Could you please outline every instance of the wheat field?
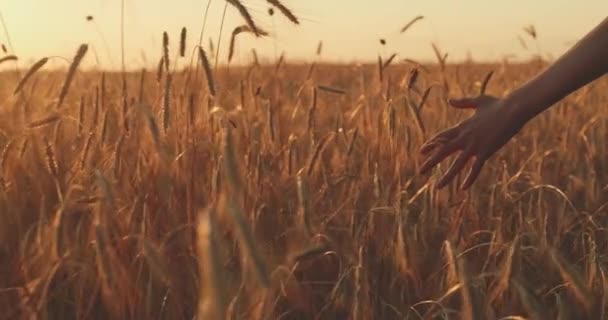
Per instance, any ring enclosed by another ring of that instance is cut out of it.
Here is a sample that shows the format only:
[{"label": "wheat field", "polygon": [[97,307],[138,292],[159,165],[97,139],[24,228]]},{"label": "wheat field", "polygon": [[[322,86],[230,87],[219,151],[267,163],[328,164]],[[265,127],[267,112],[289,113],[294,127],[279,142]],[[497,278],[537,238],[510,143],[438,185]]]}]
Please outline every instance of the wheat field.
[{"label": "wheat field", "polygon": [[[418,150],[427,138],[471,115],[446,106],[447,97],[477,95],[482,91],[501,97],[549,64],[538,58],[525,63],[450,63],[436,46],[438,63],[420,65],[401,56],[382,57],[378,64],[291,63],[287,57],[269,65],[255,61],[246,66],[211,66],[204,50],[200,50],[192,67],[175,68],[172,59],[188,61],[183,49],[163,52],[158,70],[122,73],[78,68],[88,46],[82,45],[65,71],[45,70],[46,58],[28,68],[0,73],[0,319],[605,319],[608,309],[606,257],[608,253],[608,145],[608,80],[603,78],[563,100],[556,107],[533,120],[506,147],[489,160],[477,183],[468,191],[459,191],[457,182],[440,191],[433,188],[434,178],[445,169],[445,162],[428,177],[417,174],[423,159]],[[249,21],[236,32],[261,33]]]}]

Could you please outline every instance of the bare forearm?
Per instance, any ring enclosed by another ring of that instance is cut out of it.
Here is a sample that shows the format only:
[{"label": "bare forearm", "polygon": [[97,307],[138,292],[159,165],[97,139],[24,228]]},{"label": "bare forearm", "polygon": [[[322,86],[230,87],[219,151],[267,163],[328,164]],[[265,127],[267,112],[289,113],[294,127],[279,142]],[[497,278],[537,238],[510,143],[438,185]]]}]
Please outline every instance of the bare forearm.
[{"label": "bare forearm", "polygon": [[511,93],[507,99],[511,99],[516,107],[514,109],[515,117],[524,122],[528,121],[574,91],[608,72],[608,17],[591,31],[572,48],[544,71],[522,86]]}]

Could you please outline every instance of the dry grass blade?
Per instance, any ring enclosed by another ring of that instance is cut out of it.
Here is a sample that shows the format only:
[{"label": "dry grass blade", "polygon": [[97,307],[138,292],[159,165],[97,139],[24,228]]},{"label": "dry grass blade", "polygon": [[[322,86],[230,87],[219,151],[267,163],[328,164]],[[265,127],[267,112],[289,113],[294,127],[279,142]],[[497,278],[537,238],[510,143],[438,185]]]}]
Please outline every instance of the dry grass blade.
[{"label": "dry grass blade", "polygon": [[275,73],[279,74],[278,73],[280,69],[283,64],[285,58],[285,54],[286,53],[282,52],[276,64],[275,71]]},{"label": "dry grass blade", "polygon": [[165,132],[168,130],[169,126],[171,113],[170,114],[171,102],[171,98],[172,78],[172,74],[168,72],[165,82],[163,100],[163,128]]},{"label": "dry grass blade", "polygon": [[512,243],[510,247],[504,262],[503,263],[503,268],[499,276],[495,286],[489,295],[489,299],[490,303],[501,297],[506,290],[508,290],[511,282],[513,266],[513,261],[515,253],[517,248],[518,242],[518,238],[515,238]]},{"label": "dry grass blade", "polygon": [[59,114],[55,113],[52,114],[44,118],[30,122],[27,126],[30,129],[38,128],[52,124],[53,124],[58,121],[62,118]]},{"label": "dry grass blade", "polygon": [[247,24],[251,29],[256,36],[258,36],[261,34],[260,31],[256,25],[255,22],[247,9],[239,0],[226,0],[227,2],[236,8],[244,19]]},{"label": "dry grass blade", "polygon": [[390,66],[390,65],[396,57],[397,55],[397,53],[393,53],[383,64],[382,68],[385,69],[389,66]]},{"label": "dry grass blade", "polygon": [[105,142],[107,131],[109,119],[108,111],[107,109],[104,113],[103,118],[101,132],[101,136],[100,140],[101,144],[104,144]]},{"label": "dry grass blade", "polygon": [[79,112],[77,128],[77,134],[79,138],[81,136],[84,124],[85,103],[85,97],[83,96],[82,95],[79,108]]},{"label": "dry grass blade", "polygon": [[421,112],[427,100],[432,88],[432,85],[425,90],[419,103],[418,104],[417,109],[419,113]]},{"label": "dry grass blade", "polygon": [[402,33],[404,33],[406,31],[414,24],[418,21],[423,19],[425,17],[421,15],[415,17],[406,24],[400,31]]},{"label": "dry grass blade", "polygon": [[445,55],[441,53],[438,47],[435,43],[431,43],[433,51],[439,64],[442,71],[445,70],[445,61],[447,58],[447,54],[445,54]]},{"label": "dry grass blade", "polygon": [[253,59],[253,65],[255,66],[259,66],[260,64],[257,52],[254,47],[253,49],[252,47],[251,51]]},{"label": "dry grass blade", "polygon": [[57,108],[61,107],[69,91],[72,82],[78,67],[85,55],[88,50],[88,45],[82,44],[79,48],[70,66],[60,93],[58,102],[57,104]]},{"label": "dry grass blade", "polygon": [[319,42],[316,49],[316,55],[319,56],[321,55],[323,47],[323,41],[319,41]]},{"label": "dry grass blade", "polygon": [[568,284],[567,287],[580,304],[584,307],[586,311],[590,310],[593,299],[589,289],[586,286],[582,276],[576,271],[574,267],[568,264],[554,248],[550,252],[550,256],[557,269],[558,269],[563,280]]},{"label": "dry grass blade", "polygon": [[207,80],[208,88],[212,96],[216,96],[215,84],[211,67],[210,63],[204,50],[202,47],[199,47],[199,57],[203,66]]},{"label": "dry grass blade", "polygon": [[48,57],[44,57],[32,65],[18,84],[13,93],[14,94],[18,93],[32,76],[47,63],[49,59]]},{"label": "dry grass blade", "polygon": [[321,139],[315,149],[308,166],[307,170],[307,174],[309,177],[312,173],[319,158],[328,142],[336,135],[332,132],[327,135]]},{"label": "dry grass blade", "polygon": [[382,58],[379,54],[378,57],[378,73],[380,82],[383,82],[383,63]]},{"label": "dry grass blade", "polygon": [[327,86],[322,85],[318,85],[317,87],[319,90],[327,92],[341,95],[345,95],[346,93],[347,92],[341,89]]},{"label": "dry grass blade", "polygon": [[485,77],[480,87],[480,95],[481,95],[485,94],[487,87],[488,84],[492,77],[494,73],[493,69],[492,71],[488,72]]},{"label": "dry grass blade", "polygon": [[80,165],[81,169],[84,169],[86,164],[87,159],[91,145],[92,140],[94,135],[92,130],[89,134],[84,147]]},{"label": "dry grass blade", "polygon": [[425,133],[425,126],[419,111],[414,103],[407,97],[405,97],[405,103],[408,108],[409,109],[411,114],[414,118],[418,128],[420,131],[422,136],[424,137]]},{"label": "dry grass blade", "polygon": [[455,253],[450,242],[446,240],[443,245],[443,249],[447,267],[447,277],[446,281],[448,286],[451,287],[455,285],[459,282],[458,275],[458,268]]},{"label": "dry grass blade", "polygon": [[160,83],[161,80],[164,72],[165,59],[164,56],[159,59],[159,61],[157,67],[156,79],[157,83]]},{"label": "dry grass blade", "polygon": [[331,250],[330,249],[329,245],[325,244],[321,244],[319,245],[315,245],[295,254],[291,259],[294,263],[298,263],[315,258],[316,257],[324,254]]},{"label": "dry grass blade", "polygon": [[160,131],[156,123],[153,113],[144,105],[142,105],[141,108],[144,114],[148,128],[155,144],[157,148],[160,148]]},{"label": "dry grass blade", "polygon": [[284,5],[278,0],[268,0],[266,1],[275,7],[285,16],[292,22],[297,25],[299,25],[299,21],[297,17],[293,14],[293,12]]},{"label": "dry grass blade", "polygon": [[0,64],[1,64],[8,61],[14,61],[18,60],[18,57],[14,55],[7,55],[7,56],[0,58]]},{"label": "dry grass blade", "polygon": [[358,136],[359,128],[355,128],[355,129],[347,150],[347,157],[350,157],[354,149],[355,144]]}]

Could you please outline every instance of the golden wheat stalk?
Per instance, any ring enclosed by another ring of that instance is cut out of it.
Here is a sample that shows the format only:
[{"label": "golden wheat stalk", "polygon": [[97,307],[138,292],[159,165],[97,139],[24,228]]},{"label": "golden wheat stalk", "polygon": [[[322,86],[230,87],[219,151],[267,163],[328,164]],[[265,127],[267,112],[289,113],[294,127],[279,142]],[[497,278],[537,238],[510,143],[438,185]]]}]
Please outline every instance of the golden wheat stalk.
[{"label": "golden wheat stalk", "polygon": [[165,71],[168,72],[169,72],[170,63],[169,50],[169,37],[167,31],[163,32],[163,55]]},{"label": "golden wheat stalk", "polygon": [[18,57],[15,55],[7,55],[7,56],[0,58],[0,64],[1,64],[8,61],[14,61],[18,60]]},{"label": "golden wheat stalk", "polygon": [[58,168],[58,164],[55,157],[55,153],[51,144],[48,139],[44,136],[43,141],[45,145],[45,153],[47,164],[47,166],[51,174],[56,178],[59,176]]},{"label": "golden wheat stalk", "polygon": [[403,33],[406,31],[413,25],[418,21],[423,19],[425,17],[421,15],[415,17],[411,20],[403,27],[402,28],[400,32]]},{"label": "golden wheat stalk", "polygon": [[160,148],[160,131],[156,123],[153,113],[146,106],[142,105],[141,108],[144,114],[148,128],[153,139],[154,143],[157,148]]},{"label": "golden wheat stalk", "polygon": [[238,0],[226,0],[227,2],[236,8],[244,19],[247,24],[251,29],[256,36],[260,36],[260,31],[256,25],[255,22],[245,6]]},{"label": "golden wheat stalk", "polygon": [[32,76],[47,63],[49,59],[48,57],[44,57],[32,65],[21,80],[20,81],[14,91],[13,94],[20,92],[23,87]]},{"label": "golden wheat stalk", "polygon": [[[253,33],[255,34],[251,27],[247,25],[240,25],[242,26],[238,26],[232,31],[229,48],[228,62],[230,62],[233,58],[236,39],[236,36],[242,33],[249,32],[249,33]],[[261,30],[259,30],[259,35],[257,36],[266,36],[269,34],[265,31]]]},{"label": "golden wheat stalk", "polygon": [[185,57],[186,47],[187,31],[186,27],[184,27],[181,29],[180,38],[180,42],[179,53],[181,57]]},{"label": "golden wheat stalk", "polygon": [[5,146],[0,157],[0,174],[4,171],[4,167],[8,158],[9,152],[11,148],[14,144],[15,143],[15,139],[12,139],[8,141],[8,142]]},{"label": "golden wheat stalk", "polygon": [[293,13],[293,12],[284,5],[278,0],[267,0],[268,3],[275,7],[286,17],[292,22],[297,25],[299,25],[299,20]]},{"label": "golden wheat stalk", "polygon": [[140,76],[140,80],[139,82],[140,86],[138,98],[138,103],[141,104],[143,103],[144,98],[145,80],[147,70],[144,67],[141,71]]},{"label": "golden wheat stalk", "polygon": [[88,44],[82,44],[79,48],[70,66],[64,83],[61,90],[57,104],[57,108],[61,107],[69,91],[72,82],[78,67],[85,55],[88,49]]},{"label": "golden wheat stalk", "polygon": [[199,57],[203,66],[207,80],[208,88],[211,95],[214,96],[216,95],[215,84],[211,67],[210,63],[204,50],[202,47],[199,47]]},{"label": "golden wheat stalk", "polygon": [[84,125],[85,104],[85,98],[86,97],[82,96],[81,97],[79,108],[79,114],[77,128],[77,136],[80,137],[81,137]]}]

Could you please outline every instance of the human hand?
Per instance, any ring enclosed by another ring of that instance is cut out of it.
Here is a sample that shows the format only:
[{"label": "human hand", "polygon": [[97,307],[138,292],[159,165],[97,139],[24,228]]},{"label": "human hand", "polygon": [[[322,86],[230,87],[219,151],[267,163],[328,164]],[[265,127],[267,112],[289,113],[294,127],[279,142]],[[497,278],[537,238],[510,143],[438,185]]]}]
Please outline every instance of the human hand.
[{"label": "human hand", "polygon": [[453,179],[465,166],[471,158],[476,158],[469,172],[461,187],[464,190],[468,189],[477,178],[486,160],[510,140],[522,128],[526,121],[514,115],[519,106],[510,99],[499,99],[485,94],[474,98],[452,99],[448,101],[451,106],[461,109],[475,109],[475,114],[471,117],[455,126],[439,133],[424,143],[420,150],[422,154],[427,155],[436,150],[423,164],[420,170],[421,175],[425,173],[456,151],[462,151],[445,174],[438,180],[436,187],[441,188],[450,183]]}]

